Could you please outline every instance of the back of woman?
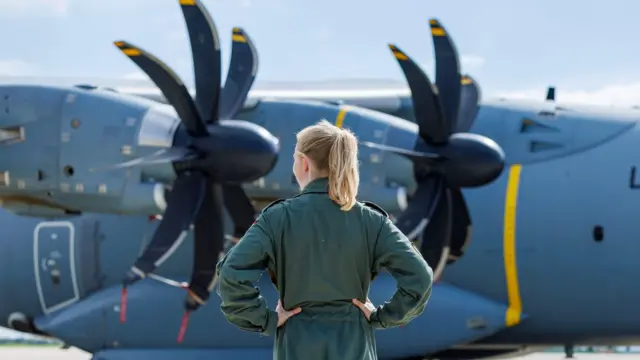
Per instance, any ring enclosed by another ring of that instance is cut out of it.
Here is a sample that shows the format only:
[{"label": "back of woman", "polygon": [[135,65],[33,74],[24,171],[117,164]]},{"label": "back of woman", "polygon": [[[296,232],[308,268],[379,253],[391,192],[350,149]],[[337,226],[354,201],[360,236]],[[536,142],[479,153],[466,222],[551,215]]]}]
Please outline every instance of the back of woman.
[{"label": "back of woman", "polygon": [[[276,345],[277,353],[287,353],[287,359],[300,359],[311,350],[317,354],[325,354],[317,359],[375,359],[375,345],[371,326],[358,308],[353,306],[352,298],[366,299],[372,276],[375,242],[380,223],[374,209],[358,204],[348,211],[343,211],[328,197],[326,178],[311,182],[300,195],[285,202],[282,207],[281,223],[276,226],[282,232],[275,236],[276,269],[275,276],[282,304],[285,309],[301,307],[304,311],[289,320],[277,337]],[[300,346],[303,338],[308,338],[304,342],[312,345]]]},{"label": "back of woman", "polygon": [[356,204],[351,210],[344,212],[328,198],[326,190],[327,179],[319,179],[308,185],[301,195],[287,201],[282,210],[282,223],[277,225],[281,232],[275,236],[276,258],[278,276],[283,276],[278,281],[288,286],[280,295],[284,305],[308,307],[321,306],[326,303],[339,302],[346,303],[351,309],[351,299],[361,297],[367,294],[373,266],[373,251],[378,229],[372,228],[372,210],[360,204]]},{"label": "back of woman", "polygon": [[[290,360],[301,359],[377,359],[373,329],[392,327],[407,323],[422,312],[430,294],[432,275],[430,268],[406,238],[391,222],[384,211],[373,204],[355,201],[359,180],[357,164],[357,142],[353,134],[323,121],[300,132],[294,156],[293,172],[301,188],[301,193],[293,198],[275,202],[265,208],[254,225],[218,265],[219,286],[218,292],[222,299],[221,310],[227,319],[240,328],[276,336],[273,358]],[[398,290],[389,303],[376,308],[367,300],[371,279],[385,267],[398,281]],[[269,310],[253,285],[267,267],[281,296],[276,311]]]}]

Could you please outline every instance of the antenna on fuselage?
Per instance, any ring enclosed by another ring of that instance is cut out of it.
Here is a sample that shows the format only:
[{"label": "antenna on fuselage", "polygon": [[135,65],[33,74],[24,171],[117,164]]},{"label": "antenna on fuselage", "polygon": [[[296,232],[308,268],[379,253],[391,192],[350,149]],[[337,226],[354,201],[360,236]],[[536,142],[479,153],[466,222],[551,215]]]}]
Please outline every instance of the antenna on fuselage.
[{"label": "antenna on fuselage", "polygon": [[549,101],[554,101],[555,103],[555,87],[553,86],[549,86],[547,89],[546,100]]},{"label": "antenna on fuselage", "polygon": [[545,100],[543,108],[539,113],[539,115],[544,116],[548,116],[552,117],[555,116],[556,107],[555,98],[555,87],[553,86],[548,86]]}]

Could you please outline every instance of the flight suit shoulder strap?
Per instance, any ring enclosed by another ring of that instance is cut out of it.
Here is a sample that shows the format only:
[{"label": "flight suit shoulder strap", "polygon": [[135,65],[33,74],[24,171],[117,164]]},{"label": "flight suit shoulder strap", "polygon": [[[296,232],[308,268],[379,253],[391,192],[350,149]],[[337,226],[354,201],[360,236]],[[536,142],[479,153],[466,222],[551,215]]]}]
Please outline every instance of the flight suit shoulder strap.
[{"label": "flight suit shoulder strap", "polygon": [[389,216],[388,214],[383,208],[376,204],[372,202],[368,201],[362,201],[363,205],[376,211],[382,214],[385,218],[389,218]]},{"label": "flight suit shoulder strap", "polygon": [[282,198],[274,201],[269,204],[262,209],[261,213],[265,213],[267,210],[272,209],[277,205],[282,203],[288,199]]}]

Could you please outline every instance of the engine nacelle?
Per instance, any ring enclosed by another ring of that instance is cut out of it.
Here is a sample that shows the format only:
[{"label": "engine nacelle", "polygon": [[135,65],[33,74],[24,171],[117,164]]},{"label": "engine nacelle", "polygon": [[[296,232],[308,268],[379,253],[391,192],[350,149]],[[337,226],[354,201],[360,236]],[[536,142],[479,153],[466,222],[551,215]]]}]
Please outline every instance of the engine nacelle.
[{"label": "engine nacelle", "polygon": [[62,208],[44,204],[38,204],[28,200],[7,198],[0,200],[0,207],[16,215],[46,219],[61,219],[79,216],[80,213]]},{"label": "engine nacelle", "polygon": [[156,179],[145,177],[139,168],[117,169],[110,171],[96,171],[103,167],[128,161],[171,146],[179,121],[173,108],[155,102],[109,91],[84,87],[68,87],[8,85],[0,87],[0,188],[2,206],[19,215],[53,218],[72,216],[83,212],[155,214],[165,211],[164,187],[156,183],[166,183],[176,175],[170,163],[150,167]]},{"label": "engine nacelle", "polygon": [[[36,201],[30,198],[20,197],[10,197],[0,198],[0,207],[17,215],[49,219],[60,219],[78,216],[83,212],[106,212],[126,214],[162,214],[166,208],[166,189],[164,185],[159,183],[131,183],[125,187],[122,197],[103,199],[90,195],[75,195],[64,202],[64,207],[42,201]],[[94,202],[99,202],[106,199],[100,204],[90,204]],[[75,208],[82,210],[73,210]]]},{"label": "engine nacelle", "polygon": [[372,202],[378,205],[388,212],[392,220],[403,211],[406,209],[408,202],[406,189],[403,187],[379,187],[364,185],[359,190],[359,198]]},{"label": "engine nacelle", "polygon": [[166,199],[166,190],[165,185],[158,183],[140,183],[138,184],[131,184],[126,187],[119,207],[122,213],[143,214],[159,214],[163,213],[167,206]]}]

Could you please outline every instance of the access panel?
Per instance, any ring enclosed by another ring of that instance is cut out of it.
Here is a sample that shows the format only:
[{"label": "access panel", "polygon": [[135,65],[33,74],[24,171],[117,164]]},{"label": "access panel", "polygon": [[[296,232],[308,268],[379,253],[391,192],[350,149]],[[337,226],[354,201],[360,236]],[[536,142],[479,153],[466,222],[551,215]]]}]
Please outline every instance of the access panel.
[{"label": "access panel", "polygon": [[55,311],[73,303],[79,299],[79,293],[76,274],[75,261],[75,229],[73,223],[66,221],[55,221],[51,222],[42,222],[37,225],[34,231],[34,260],[36,284],[38,295],[44,314]]}]

